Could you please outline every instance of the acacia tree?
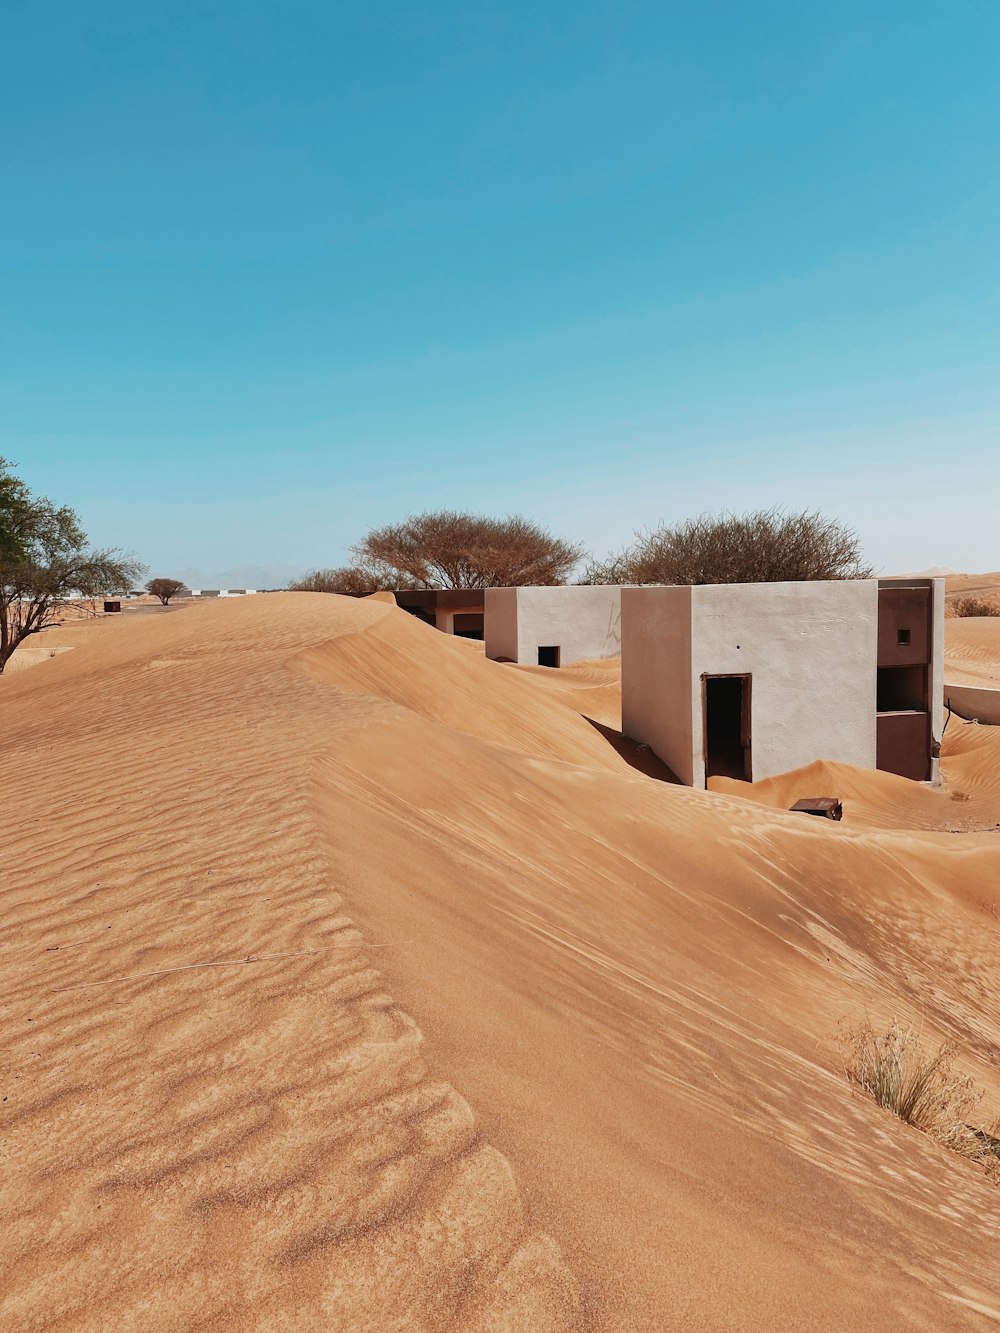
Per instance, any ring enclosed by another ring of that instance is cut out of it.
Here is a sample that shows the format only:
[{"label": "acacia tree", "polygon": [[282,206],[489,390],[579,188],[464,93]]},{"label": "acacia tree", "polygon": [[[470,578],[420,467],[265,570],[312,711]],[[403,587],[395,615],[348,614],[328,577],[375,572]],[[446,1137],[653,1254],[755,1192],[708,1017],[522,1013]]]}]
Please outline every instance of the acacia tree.
[{"label": "acacia tree", "polygon": [[145,589],[160,600],[161,605],[168,605],[170,598],[180,592],[185,586],[183,582],[175,579],[159,577],[149,580],[145,585]]},{"label": "acacia tree", "polygon": [[850,528],[817,512],[786,513],[780,507],[743,514],[702,515],[678,525],[636,534],[634,543],[621,552],[589,565],[582,581],[591,584],[659,584],[678,585],[827,580],[871,577],[872,569],[863,560],[859,538]]},{"label": "acacia tree", "polygon": [[0,674],[20,642],[52,624],[62,606],[74,596],[97,597],[128,591],[145,570],[135,558],[116,549],[90,550],[76,513],[68,507],[58,507],[44,497],[36,497],[9,471],[11,464],[0,457],[0,496],[13,497],[13,503],[3,502],[3,547],[0,551]]},{"label": "acacia tree", "polygon": [[351,550],[359,565],[391,579],[391,587],[406,586],[401,579],[418,588],[473,588],[556,584],[564,582],[583,554],[581,547],[554,537],[538,524],[519,516],[492,518],[452,511],[443,511],[410,516],[399,523],[373,530]]},{"label": "acacia tree", "polygon": [[360,565],[313,571],[294,583],[289,584],[289,590],[331,593],[356,597],[364,597],[379,591],[391,590],[405,585],[394,579],[387,573]]}]

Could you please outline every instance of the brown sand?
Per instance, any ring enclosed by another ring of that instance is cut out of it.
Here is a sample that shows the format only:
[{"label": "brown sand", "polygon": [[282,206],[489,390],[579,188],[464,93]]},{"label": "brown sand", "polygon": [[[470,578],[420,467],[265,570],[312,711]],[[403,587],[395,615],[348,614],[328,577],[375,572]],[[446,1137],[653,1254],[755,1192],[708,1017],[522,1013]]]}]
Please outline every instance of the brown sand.
[{"label": "brown sand", "polygon": [[979,1171],[852,1093],[840,1072],[837,1022],[902,1017],[955,1041],[998,1112],[1000,832],[944,833],[952,809],[978,829],[1000,802],[1000,766],[991,728],[948,731],[943,794],[848,769],[857,816],[838,827],[768,807],[779,800],[689,791],[639,774],[606,734],[617,716],[613,665],[547,673],[500,666],[381,602],[295,594],[185,606],[164,617],[117,617],[72,630],[75,650],[0,682],[5,829],[2,1120],[4,1218],[0,1323],[5,1329],[152,1328],[398,1330],[988,1328],[1000,1321],[995,1272],[1000,1196]]}]

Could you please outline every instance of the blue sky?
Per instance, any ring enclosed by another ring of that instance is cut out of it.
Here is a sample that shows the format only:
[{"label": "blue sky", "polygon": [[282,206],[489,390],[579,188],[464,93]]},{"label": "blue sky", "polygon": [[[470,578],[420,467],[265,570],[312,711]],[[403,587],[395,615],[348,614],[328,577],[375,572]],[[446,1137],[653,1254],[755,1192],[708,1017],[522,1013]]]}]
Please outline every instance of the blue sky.
[{"label": "blue sky", "polygon": [[95,542],[134,548],[158,574],[334,565],[369,526],[429,507],[524,512],[603,554],[637,528],[717,508],[818,507],[853,524],[882,569],[1000,568],[1000,79],[1000,21],[993,3],[609,3],[260,3],[7,3],[0,21],[0,266],[0,448],[34,489],[76,506]]}]

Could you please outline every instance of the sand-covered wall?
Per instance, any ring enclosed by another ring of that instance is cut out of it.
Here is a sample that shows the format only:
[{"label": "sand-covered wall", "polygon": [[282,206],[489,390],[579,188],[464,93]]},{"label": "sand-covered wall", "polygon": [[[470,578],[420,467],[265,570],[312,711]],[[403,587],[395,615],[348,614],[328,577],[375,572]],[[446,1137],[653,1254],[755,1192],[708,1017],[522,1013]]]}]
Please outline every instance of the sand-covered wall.
[{"label": "sand-covered wall", "polygon": [[622,729],[625,735],[648,745],[685,785],[694,783],[694,749],[695,699],[691,691],[691,617],[692,589],[688,587],[622,588]]},{"label": "sand-covered wall", "polygon": [[[700,702],[702,674],[752,673],[752,761],[755,781],[823,759],[874,768],[876,759],[876,643],[878,604],[877,582],[847,581],[704,586],[693,589],[691,691]],[[702,727],[694,727],[694,785],[705,784],[705,760]]]},{"label": "sand-covered wall", "polygon": [[945,703],[951,707],[952,711],[964,719],[973,720],[992,725],[1000,725],[1000,688],[979,687],[947,684],[944,688]]},{"label": "sand-covered wall", "polygon": [[[487,656],[494,659],[505,658],[527,665],[537,665],[539,647],[559,647],[561,664],[619,656],[621,649],[620,623],[621,615],[621,589],[616,585],[587,586],[524,587],[512,589],[487,589],[485,600],[485,631]],[[515,651],[510,651],[513,633],[516,637]]]}]

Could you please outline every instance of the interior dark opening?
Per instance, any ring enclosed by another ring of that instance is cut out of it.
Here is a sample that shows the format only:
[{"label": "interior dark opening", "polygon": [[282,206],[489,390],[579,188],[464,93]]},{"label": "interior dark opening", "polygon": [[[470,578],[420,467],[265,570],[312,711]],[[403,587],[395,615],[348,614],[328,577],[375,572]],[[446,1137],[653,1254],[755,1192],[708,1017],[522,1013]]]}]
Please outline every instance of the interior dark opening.
[{"label": "interior dark opening", "polygon": [[706,733],[706,777],[721,776],[747,780],[751,779],[750,762],[749,702],[748,694],[749,678],[742,676],[707,677],[705,683]]},{"label": "interior dark opening", "polygon": [[482,613],[456,613],[454,617],[454,636],[475,640],[484,640],[484,617]]},{"label": "interior dark opening", "polygon": [[927,711],[927,671],[924,665],[879,668],[877,672],[877,712],[902,711]]},{"label": "interior dark opening", "polygon": [[899,628],[897,631],[897,643],[900,645],[909,645],[911,641],[911,633],[909,628]]},{"label": "interior dark opening", "polygon": [[539,646],[538,651],[538,665],[548,667],[559,667],[560,663],[560,646]]}]

